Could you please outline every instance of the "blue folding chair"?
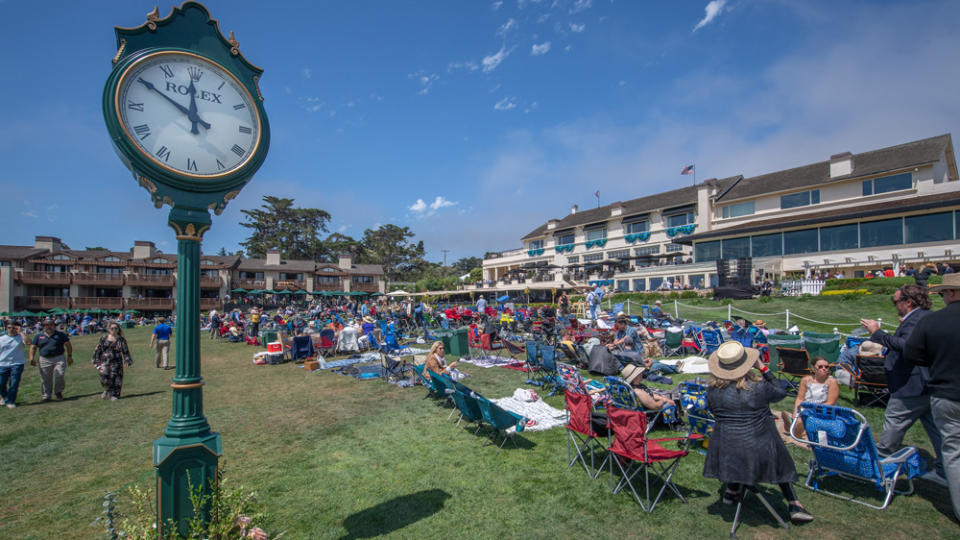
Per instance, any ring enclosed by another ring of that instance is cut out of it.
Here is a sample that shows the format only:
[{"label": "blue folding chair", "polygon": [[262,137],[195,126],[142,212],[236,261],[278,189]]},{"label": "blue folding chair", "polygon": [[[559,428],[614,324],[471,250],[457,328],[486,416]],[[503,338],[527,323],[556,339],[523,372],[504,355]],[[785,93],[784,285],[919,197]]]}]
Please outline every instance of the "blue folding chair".
[{"label": "blue folding chair", "polygon": [[543,386],[543,382],[540,377],[543,367],[540,361],[540,343],[534,340],[527,340],[525,343],[526,359],[525,366],[527,370],[529,379],[524,383],[538,386]]},{"label": "blue folding chair", "polygon": [[[925,471],[925,461],[921,459],[915,447],[905,447],[884,459],[879,458],[869,424],[862,414],[855,410],[842,407],[806,403],[801,403],[799,413],[794,419],[790,429],[791,437],[800,443],[810,445],[814,453],[805,485],[812,490],[879,510],[887,508],[895,494],[910,495],[913,491],[913,478],[923,475]],[[823,479],[832,476],[856,480],[874,485],[877,490],[884,492],[884,500],[880,506],[823,489],[821,485]],[[797,438],[793,433],[798,420],[803,422],[806,438]],[[896,482],[902,477],[908,481],[908,491],[896,491]]]},{"label": "blue folding chair", "polygon": [[700,447],[700,452],[705,454],[705,450],[708,446],[716,423],[715,418],[708,408],[706,399],[707,385],[695,381],[682,381],[679,386],[681,405],[686,414],[689,423],[688,440]]},{"label": "blue folding chair", "polygon": [[548,384],[553,386],[547,397],[551,397],[559,390],[563,390],[564,384],[558,372],[556,360],[556,350],[553,346],[540,345],[540,351],[541,373],[544,386]]},{"label": "blue folding chair", "polygon": [[705,328],[701,330],[701,335],[704,346],[705,347],[704,354],[708,356],[714,352],[723,342],[722,334],[718,330]]},{"label": "blue folding chair", "polygon": [[458,389],[452,395],[453,400],[460,412],[460,416],[457,422],[458,426],[462,420],[466,419],[467,421],[476,425],[475,435],[479,432],[483,425],[483,416],[474,393],[468,390],[466,393]]},{"label": "blue folding chair", "polygon": [[[523,431],[528,419],[510,411],[504,409],[491,401],[476,394],[473,394],[476,398],[484,420],[493,428],[493,432],[491,433],[490,444],[496,444],[496,435],[502,435],[503,439],[498,447],[497,454],[502,449],[508,439],[513,443],[515,447],[519,448],[512,435]],[[510,428],[514,428],[512,432]]]},{"label": "blue folding chair", "polygon": [[632,386],[631,386],[622,378],[615,376],[608,376],[603,378],[607,396],[607,403],[620,408],[637,410],[644,412],[648,420],[646,428],[648,433],[656,423],[657,419],[662,418],[665,423],[670,424],[676,421],[677,417],[676,407],[672,404],[658,410],[645,409],[637,397]]}]

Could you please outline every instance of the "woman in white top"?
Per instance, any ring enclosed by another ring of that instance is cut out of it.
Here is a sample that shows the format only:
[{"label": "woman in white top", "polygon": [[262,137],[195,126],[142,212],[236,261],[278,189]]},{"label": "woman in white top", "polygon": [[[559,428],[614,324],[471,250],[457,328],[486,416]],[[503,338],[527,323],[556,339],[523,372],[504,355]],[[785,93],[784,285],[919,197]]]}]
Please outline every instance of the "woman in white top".
[{"label": "woman in white top", "polygon": [[[839,386],[837,381],[829,372],[829,363],[824,357],[816,357],[811,360],[813,374],[804,376],[800,382],[793,412],[793,416],[797,415],[800,404],[805,402],[828,405],[836,405],[839,395]],[[783,430],[789,430],[793,417],[782,411]],[[802,422],[798,421],[794,434],[799,438],[807,438],[803,427]]]}]

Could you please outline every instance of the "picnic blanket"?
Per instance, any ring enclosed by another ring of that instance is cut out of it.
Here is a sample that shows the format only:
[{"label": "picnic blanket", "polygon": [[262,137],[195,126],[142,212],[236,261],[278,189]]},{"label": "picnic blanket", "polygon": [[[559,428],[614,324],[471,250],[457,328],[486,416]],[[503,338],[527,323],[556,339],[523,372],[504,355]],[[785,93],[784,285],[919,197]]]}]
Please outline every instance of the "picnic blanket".
[{"label": "picnic blanket", "polygon": [[321,365],[320,370],[324,370],[344,367],[356,364],[375,362],[380,362],[379,352],[370,352],[360,355],[353,355],[347,358],[333,361],[327,361],[325,365]]},{"label": "picnic blanket", "polygon": [[482,368],[505,367],[509,364],[517,363],[514,359],[494,356],[483,356],[485,357],[460,358],[459,361],[475,365]]},{"label": "picnic blanket", "polygon": [[345,366],[333,371],[335,372],[344,375],[350,376],[362,380],[380,379],[383,375],[383,367],[378,363],[376,364],[368,364],[352,366]]},{"label": "picnic blanket", "polygon": [[698,356],[689,356],[681,360],[659,360],[662,364],[670,365],[677,368],[680,373],[687,374],[700,374],[709,373],[708,359],[706,358]]},{"label": "picnic blanket", "polygon": [[[525,426],[524,431],[540,431],[547,430],[566,424],[566,413],[547,404],[541,399],[531,402],[518,399],[514,396],[491,400],[501,407],[524,417],[531,421]],[[516,430],[511,428],[507,431]]]}]

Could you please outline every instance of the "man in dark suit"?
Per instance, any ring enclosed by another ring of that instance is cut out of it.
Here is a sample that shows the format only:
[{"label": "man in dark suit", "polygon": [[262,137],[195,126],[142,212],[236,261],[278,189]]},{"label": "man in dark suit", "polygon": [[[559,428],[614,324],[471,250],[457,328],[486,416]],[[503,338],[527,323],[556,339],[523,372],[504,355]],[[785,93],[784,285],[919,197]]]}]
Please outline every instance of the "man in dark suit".
[{"label": "man in dark suit", "polygon": [[890,454],[900,449],[905,433],[919,419],[928,435],[935,452],[935,472],[943,478],[943,465],[941,455],[942,438],[934,420],[929,397],[925,391],[929,374],[927,369],[906,361],[903,355],[904,347],[917,324],[930,314],[931,303],[925,288],[911,284],[899,288],[893,295],[892,299],[900,317],[901,323],[892,335],[880,329],[877,321],[861,318],[861,323],[871,334],[870,340],[886,347],[885,368],[890,398],[885,412],[882,432],[877,441],[877,449],[882,454]]},{"label": "man in dark suit", "polygon": [[960,274],[946,274],[940,285],[931,286],[929,291],[941,294],[946,304],[945,308],[934,313],[920,321],[905,346],[905,358],[910,362],[923,366],[929,366],[929,377],[927,388],[935,422],[943,438],[942,447],[945,473],[955,515],[960,520],[960,368],[960,307]]}]

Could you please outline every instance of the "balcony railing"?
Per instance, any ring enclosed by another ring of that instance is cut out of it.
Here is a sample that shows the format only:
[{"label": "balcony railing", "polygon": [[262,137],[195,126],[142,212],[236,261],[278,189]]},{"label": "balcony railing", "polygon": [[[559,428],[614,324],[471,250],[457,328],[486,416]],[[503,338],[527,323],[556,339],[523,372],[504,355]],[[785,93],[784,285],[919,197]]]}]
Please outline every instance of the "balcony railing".
[{"label": "balcony railing", "polygon": [[89,285],[114,286],[123,286],[123,274],[103,273],[76,273],[73,278],[74,284]]},{"label": "balcony railing", "polygon": [[343,288],[342,284],[338,282],[339,283],[316,282],[314,286],[314,290],[327,291],[333,291],[342,290]]},{"label": "balcony railing", "polygon": [[15,305],[18,309],[39,310],[46,310],[55,308],[70,309],[70,297],[38,296],[19,296],[15,298]]},{"label": "balcony railing", "polygon": [[76,297],[72,299],[73,309],[80,309],[99,308],[106,309],[122,309],[123,305],[123,297]]},{"label": "balcony railing", "polygon": [[26,271],[21,271],[16,273],[16,277],[21,283],[26,284],[55,285],[68,285],[71,280],[71,274],[64,272],[27,271]]},{"label": "balcony railing", "polygon": [[126,300],[126,307],[129,309],[136,309],[140,310],[149,309],[172,310],[174,306],[174,300],[171,298],[130,298]]},{"label": "balcony railing", "polygon": [[291,290],[301,290],[306,288],[306,282],[303,280],[279,280],[274,283],[274,289],[279,291],[284,289]]},{"label": "balcony railing", "polygon": [[266,285],[265,280],[234,279],[231,288],[243,288],[249,290],[264,289]]},{"label": "balcony railing", "polygon": [[220,298],[200,298],[200,310],[219,309],[220,307]]},{"label": "balcony railing", "polygon": [[127,285],[135,285],[140,286],[155,287],[159,286],[164,287],[171,287],[175,284],[175,279],[173,275],[154,275],[128,274],[126,277],[126,281]]},{"label": "balcony railing", "polygon": [[358,283],[354,282],[350,284],[352,290],[367,292],[378,292],[379,288],[376,283]]},{"label": "balcony railing", "polygon": [[200,281],[200,288],[219,288],[221,284],[219,277],[215,277],[203,276],[201,274]]}]

